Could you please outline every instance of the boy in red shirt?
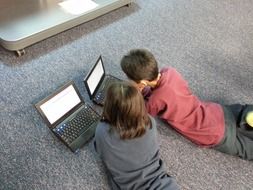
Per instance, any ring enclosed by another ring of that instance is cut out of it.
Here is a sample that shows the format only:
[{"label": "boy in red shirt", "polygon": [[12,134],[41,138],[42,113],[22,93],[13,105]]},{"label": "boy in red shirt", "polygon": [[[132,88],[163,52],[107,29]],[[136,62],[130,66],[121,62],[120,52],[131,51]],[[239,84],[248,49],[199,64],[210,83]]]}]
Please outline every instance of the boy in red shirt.
[{"label": "boy in red shirt", "polygon": [[158,116],[169,123],[174,129],[194,143],[201,146],[214,148],[222,152],[232,155],[236,155],[247,160],[253,160],[253,109],[253,105],[242,105],[238,104],[230,105],[223,105],[212,102],[206,102],[202,101],[192,93],[188,86],[188,84],[178,72],[173,67],[164,68],[159,72],[156,60],[151,52],[144,49],[136,49],[131,51],[126,55],[122,57],[121,64],[121,68],[130,80],[134,81],[142,92],[147,101],[146,102],[146,106],[149,113],[154,116]]}]

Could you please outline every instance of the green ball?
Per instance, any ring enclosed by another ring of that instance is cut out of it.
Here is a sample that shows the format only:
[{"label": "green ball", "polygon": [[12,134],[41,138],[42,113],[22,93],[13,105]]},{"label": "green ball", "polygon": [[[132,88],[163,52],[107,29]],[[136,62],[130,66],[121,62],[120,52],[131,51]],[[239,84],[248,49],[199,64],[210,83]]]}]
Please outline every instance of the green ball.
[{"label": "green ball", "polygon": [[247,113],[246,117],[246,121],[249,126],[253,127],[253,111],[249,111],[251,112]]}]

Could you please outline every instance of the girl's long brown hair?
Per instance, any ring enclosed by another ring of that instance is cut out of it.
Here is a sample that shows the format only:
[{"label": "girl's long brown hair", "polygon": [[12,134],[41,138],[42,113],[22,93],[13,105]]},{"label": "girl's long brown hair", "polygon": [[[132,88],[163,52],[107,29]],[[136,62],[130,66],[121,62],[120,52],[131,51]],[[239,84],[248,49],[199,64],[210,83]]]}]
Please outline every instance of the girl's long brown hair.
[{"label": "girl's long brown hair", "polygon": [[119,134],[121,139],[130,139],[134,138],[139,137],[145,134],[147,127],[151,127],[150,119],[146,110],[144,100],[142,95],[136,87],[132,84],[128,82],[119,82],[113,84],[107,89],[107,93],[103,111],[103,119],[111,125]]}]

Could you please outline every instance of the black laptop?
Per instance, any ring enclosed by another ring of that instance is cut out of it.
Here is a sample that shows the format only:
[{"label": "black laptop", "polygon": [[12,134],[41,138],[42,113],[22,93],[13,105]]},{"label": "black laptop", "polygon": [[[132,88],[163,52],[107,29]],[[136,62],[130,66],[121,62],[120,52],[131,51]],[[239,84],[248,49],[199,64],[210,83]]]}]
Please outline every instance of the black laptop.
[{"label": "black laptop", "polygon": [[101,57],[100,55],[95,64],[92,68],[88,73],[84,79],[84,83],[87,90],[89,96],[91,100],[95,103],[99,105],[104,105],[104,100],[108,86],[112,83],[116,82],[121,81],[121,80],[111,75],[105,73],[104,62],[103,64],[102,55]]},{"label": "black laptop", "polygon": [[74,152],[78,151],[95,133],[96,126],[100,118],[99,114],[94,110],[93,110],[91,106],[84,102],[78,90],[73,81],[69,81],[53,93],[36,104],[34,105],[52,132],[62,141]]}]

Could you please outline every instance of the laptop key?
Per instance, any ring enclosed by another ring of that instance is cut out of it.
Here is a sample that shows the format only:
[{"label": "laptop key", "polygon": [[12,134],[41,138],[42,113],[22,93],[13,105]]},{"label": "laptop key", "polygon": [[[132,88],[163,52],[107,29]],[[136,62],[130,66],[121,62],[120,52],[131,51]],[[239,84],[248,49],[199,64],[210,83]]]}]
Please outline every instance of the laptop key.
[{"label": "laptop key", "polygon": [[63,141],[64,141],[68,144],[71,144],[77,137],[81,135],[83,131],[87,129],[87,127],[91,126],[92,124],[93,123],[98,121],[99,116],[94,113],[91,117],[90,115],[92,112],[93,114],[93,112],[90,107],[85,107],[81,112],[76,115],[73,119],[66,123],[56,128],[55,132],[61,137]]}]

